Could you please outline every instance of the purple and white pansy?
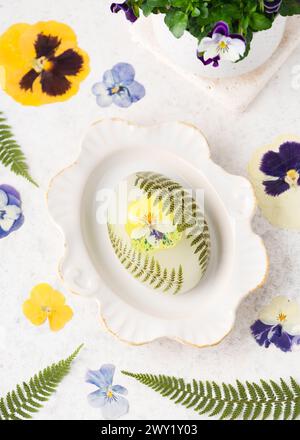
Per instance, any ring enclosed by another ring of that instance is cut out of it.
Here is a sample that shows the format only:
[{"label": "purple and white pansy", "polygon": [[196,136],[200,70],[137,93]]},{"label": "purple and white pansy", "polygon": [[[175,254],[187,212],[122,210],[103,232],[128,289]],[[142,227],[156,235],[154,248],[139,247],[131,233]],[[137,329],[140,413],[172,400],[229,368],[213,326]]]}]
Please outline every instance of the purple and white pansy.
[{"label": "purple and white pansy", "polygon": [[197,57],[201,60],[204,65],[212,64],[213,67],[218,67],[220,62],[224,60],[234,62],[238,61],[245,53],[246,49],[246,42],[243,36],[238,34],[231,34],[228,24],[223,21],[219,21],[210,33],[199,42],[197,53]]},{"label": "purple and white pansy", "polygon": [[300,185],[300,143],[287,141],[279,146],[279,151],[277,152],[270,150],[265,153],[261,160],[260,171],[270,177],[262,182],[266,193],[271,196],[278,196],[290,189],[297,189]]},{"label": "purple and white pansy", "polygon": [[293,348],[300,343],[300,305],[295,301],[290,300],[284,296],[278,296],[272,299],[270,304],[263,308],[259,316],[259,318],[251,327],[252,334],[258,344],[267,348],[272,344],[284,352],[292,351]]},{"label": "purple and white pansy", "polygon": [[110,8],[112,13],[117,13],[121,11],[123,11],[125,14],[127,20],[133,23],[137,20],[138,17],[135,14],[133,8],[128,5],[126,1],[122,3],[112,3]]},{"label": "purple and white pansy", "polygon": [[128,413],[129,409],[129,402],[124,396],[128,394],[127,389],[120,385],[113,385],[113,379],[115,371],[115,366],[110,364],[104,364],[100,369],[95,371],[89,370],[86,376],[86,382],[95,385],[98,389],[88,395],[88,400],[91,406],[98,408],[101,408],[102,414],[105,419],[116,419]]},{"label": "purple and white pansy", "polygon": [[97,104],[102,107],[108,107],[113,103],[120,107],[126,108],[143,98],[145,95],[145,90],[144,86],[135,80],[135,71],[132,65],[125,63],[117,63],[111,70],[107,70],[104,74],[101,82],[94,84],[92,91],[97,98]]},{"label": "purple and white pansy", "polygon": [[12,187],[8,185],[0,185],[0,239],[7,236],[21,227],[24,221],[24,217],[22,213],[21,205],[21,201],[20,194]]}]

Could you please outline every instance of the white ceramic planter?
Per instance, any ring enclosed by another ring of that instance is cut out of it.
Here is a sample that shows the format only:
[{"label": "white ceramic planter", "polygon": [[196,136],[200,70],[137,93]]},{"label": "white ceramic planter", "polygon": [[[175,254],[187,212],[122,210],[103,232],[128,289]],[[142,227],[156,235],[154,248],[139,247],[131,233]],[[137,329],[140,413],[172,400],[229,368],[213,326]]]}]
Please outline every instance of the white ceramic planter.
[{"label": "white ceramic planter", "polygon": [[210,78],[222,78],[239,76],[250,72],[256,69],[265,63],[273,54],[281,42],[285,29],[286,21],[285,17],[278,16],[274,22],[272,28],[266,31],[258,32],[254,35],[251,45],[251,49],[249,55],[245,59],[238,63],[224,62],[217,68],[212,67],[211,65],[205,66],[196,58],[197,39],[187,32],[179,39],[175,38],[168,29],[163,20],[163,16],[158,15],[152,17],[154,33],[162,51],[165,55],[175,63],[191,73]]}]

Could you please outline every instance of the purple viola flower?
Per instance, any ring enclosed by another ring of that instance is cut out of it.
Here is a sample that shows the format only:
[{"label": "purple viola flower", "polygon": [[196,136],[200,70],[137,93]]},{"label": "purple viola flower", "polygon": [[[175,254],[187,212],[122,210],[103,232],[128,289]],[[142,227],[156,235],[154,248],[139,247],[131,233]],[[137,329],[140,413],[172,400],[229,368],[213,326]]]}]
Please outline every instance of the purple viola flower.
[{"label": "purple viola flower", "polygon": [[279,146],[279,152],[270,151],[266,152],[262,158],[260,169],[263,173],[276,179],[263,180],[263,184],[265,188],[265,192],[269,195],[274,196],[278,196],[291,188],[295,188],[300,186],[300,143],[294,142],[285,142]]},{"label": "purple viola flower", "polygon": [[283,296],[278,296],[272,300],[272,302],[262,310],[258,320],[250,327],[253,336],[258,344],[267,348],[272,344],[284,352],[292,351],[293,347],[300,343],[300,306],[296,301],[292,301]]},{"label": "purple viola flower", "polygon": [[133,23],[137,20],[138,17],[135,14],[133,8],[128,5],[126,0],[124,3],[112,3],[110,8],[112,13],[119,13],[117,12],[122,11],[124,12],[127,19],[128,20]]},{"label": "purple viola flower", "polygon": [[115,366],[110,364],[104,364],[100,369],[95,371],[89,370],[86,376],[86,382],[95,385],[98,389],[88,395],[88,400],[91,406],[98,408],[101,408],[102,414],[105,419],[115,419],[127,414],[129,407],[128,400],[122,397],[128,393],[127,389],[120,385],[113,385],[113,379],[115,371]]},{"label": "purple viola flower", "polygon": [[282,0],[264,0],[264,4],[265,12],[268,14],[274,14],[278,13],[282,3]]},{"label": "purple viola flower", "polygon": [[96,95],[98,105],[102,107],[107,107],[113,103],[120,107],[128,107],[133,103],[137,102],[145,96],[145,87],[135,80],[135,70],[130,64],[124,63],[117,63],[112,69],[105,72],[102,81],[95,84],[92,89],[93,94]]},{"label": "purple viola flower", "polygon": [[246,50],[246,42],[243,36],[238,34],[231,34],[228,24],[223,21],[216,23],[216,24],[211,32],[199,42],[199,45],[197,51],[197,56],[205,66],[206,65],[212,64],[214,68],[219,66],[220,61],[225,60],[235,62],[239,60],[244,54]]},{"label": "purple viola flower", "polygon": [[11,232],[15,231],[21,227],[24,221],[24,217],[22,213],[21,204],[21,200],[20,195],[13,187],[6,185],[0,185],[0,239],[8,236]]}]

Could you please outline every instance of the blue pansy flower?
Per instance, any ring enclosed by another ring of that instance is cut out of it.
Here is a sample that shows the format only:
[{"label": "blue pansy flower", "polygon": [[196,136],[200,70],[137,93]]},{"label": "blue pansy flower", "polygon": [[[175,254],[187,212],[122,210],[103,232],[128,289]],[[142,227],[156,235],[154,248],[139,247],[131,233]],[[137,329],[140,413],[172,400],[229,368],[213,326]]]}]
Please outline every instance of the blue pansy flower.
[{"label": "blue pansy flower", "polygon": [[267,348],[272,344],[281,350],[285,352],[291,351],[294,346],[300,344],[300,306],[296,301],[292,301],[284,296],[278,296],[273,299],[271,303],[264,308],[261,313],[258,320],[251,326],[251,331],[255,339],[258,344]]},{"label": "blue pansy flower", "polygon": [[102,107],[107,107],[113,103],[121,107],[128,107],[133,103],[138,101],[145,96],[145,87],[136,81],[135,80],[135,70],[129,63],[118,63],[110,70],[108,70],[104,73],[102,81],[95,84],[92,89],[93,94],[96,95],[98,105]]},{"label": "blue pansy flower", "polygon": [[11,232],[15,231],[21,227],[24,221],[24,217],[22,213],[21,204],[21,200],[20,195],[13,187],[6,185],[0,185],[0,239],[8,236]]},{"label": "blue pansy flower", "polygon": [[122,397],[128,393],[127,389],[120,385],[113,385],[113,379],[115,371],[115,366],[110,364],[106,364],[101,366],[100,370],[93,371],[89,370],[86,376],[86,381],[99,388],[95,391],[88,395],[88,400],[91,406],[101,409],[103,417],[107,419],[116,419],[128,413],[129,407],[129,403],[127,399]]},{"label": "blue pansy flower", "polygon": [[138,17],[135,14],[133,8],[128,5],[126,0],[125,2],[121,3],[112,3],[110,9],[111,7],[111,12],[116,13],[120,12],[118,11],[122,11],[124,12],[127,19],[128,20],[133,23],[137,20]]},{"label": "blue pansy flower", "polygon": [[279,152],[270,151],[266,152],[262,158],[260,169],[263,173],[274,178],[263,181],[263,184],[265,188],[265,192],[269,195],[274,196],[278,196],[291,188],[295,188],[300,186],[300,143],[294,142],[286,142],[279,146]]}]

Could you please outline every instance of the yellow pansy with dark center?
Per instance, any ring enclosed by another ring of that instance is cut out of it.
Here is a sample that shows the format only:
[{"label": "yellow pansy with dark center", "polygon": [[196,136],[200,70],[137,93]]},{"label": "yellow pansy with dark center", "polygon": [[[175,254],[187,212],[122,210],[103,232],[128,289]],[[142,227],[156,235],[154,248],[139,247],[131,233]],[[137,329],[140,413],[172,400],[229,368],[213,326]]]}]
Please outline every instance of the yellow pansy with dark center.
[{"label": "yellow pansy with dark center", "polygon": [[11,26],[0,38],[0,66],[5,72],[4,90],[15,99],[25,105],[37,105],[66,100],[77,92],[81,81],[89,74],[89,60],[87,54],[78,47],[76,36],[70,27],[64,24],[53,21],[41,22],[34,25],[18,24]]}]

